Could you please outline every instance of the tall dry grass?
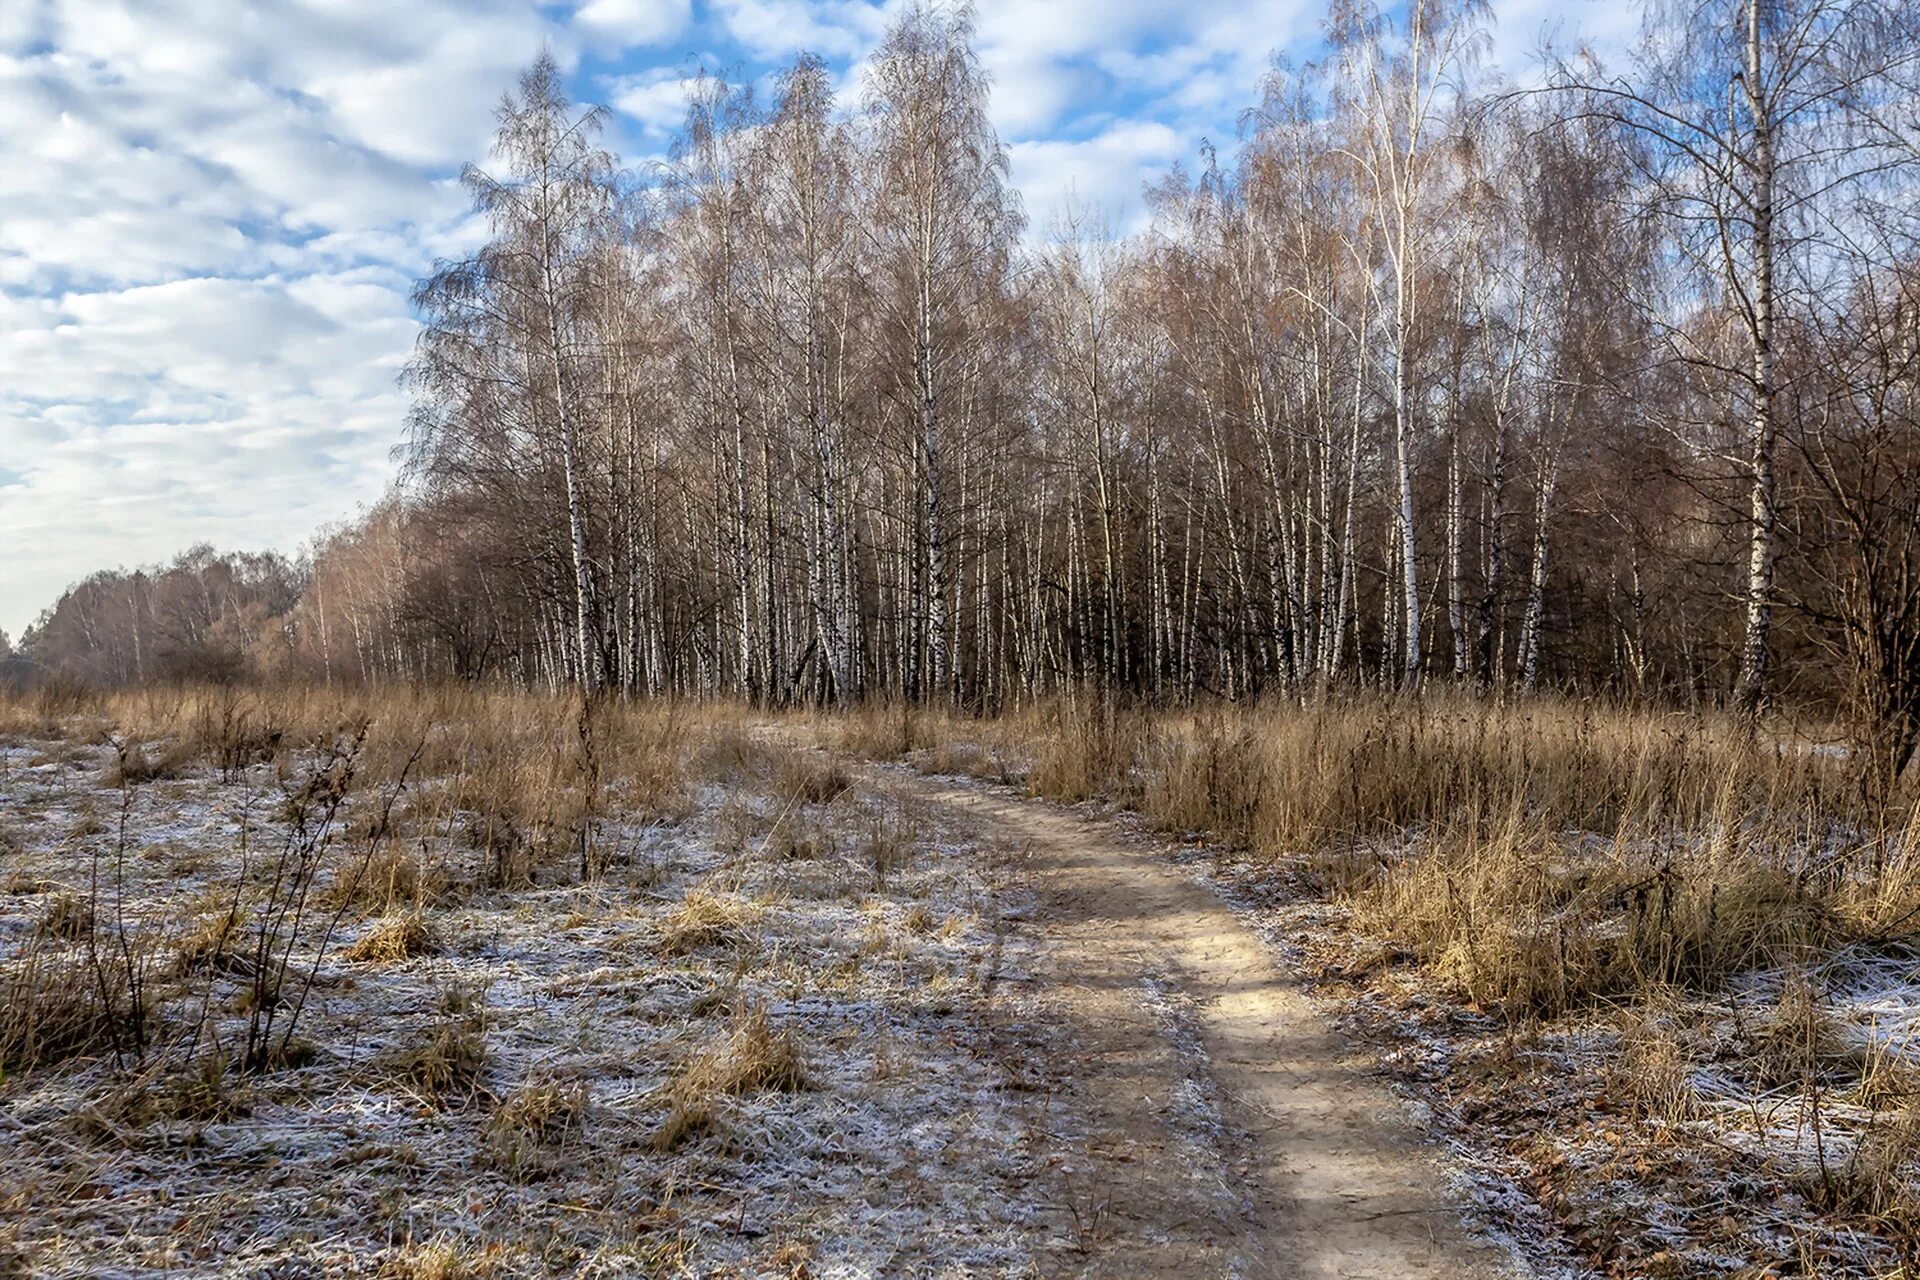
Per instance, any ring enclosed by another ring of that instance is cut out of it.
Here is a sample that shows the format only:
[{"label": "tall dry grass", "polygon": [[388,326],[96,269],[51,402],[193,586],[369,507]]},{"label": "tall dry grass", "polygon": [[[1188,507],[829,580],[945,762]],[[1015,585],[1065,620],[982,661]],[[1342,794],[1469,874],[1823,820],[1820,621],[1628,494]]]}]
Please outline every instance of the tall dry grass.
[{"label": "tall dry grass", "polygon": [[[590,879],[615,860],[635,856],[648,826],[686,817],[713,741],[741,738],[744,716],[736,707],[543,696],[473,687],[160,686],[108,691],[55,684],[0,698],[0,736],[105,762],[96,783],[120,794],[121,831],[95,818],[83,835],[97,859],[92,896],[60,898],[28,948],[0,958],[0,1074],[110,1049],[117,1057],[144,1058],[143,1012],[148,967],[172,988],[237,979],[248,987],[247,1070],[265,1069],[287,1058],[313,974],[334,953],[368,963],[400,963],[433,947],[428,909],[451,897]],[[123,934],[117,906],[97,946],[92,921],[117,896],[130,800],[142,789],[216,777],[241,794],[242,830],[201,925],[176,938],[148,920]],[[200,1021],[166,1028],[192,1058],[214,1002],[175,993],[170,1009]],[[829,769],[793,779],[810,797],[838,789]],[[381,917],[352,944],[350,918]],[[147,967],[147,952],[161,946],[170,956]]]},{"label": "tall dry grass", "polygon": [[284,780],[297,762],[366,730],[356,770],[363,785],[372,789],[410,773],[414,778],[446,781],[436,800],[414,802],[413,817],[424,823],[461,814],[470,840],[494,850],[531,845],[542,856],[578,847],[582,825],[611,807],[640,818],[678,816],[687,808],[690,759],[708,739],[736,731],[744,712],[727,704],[603,700],[585,708],[578,699],[469,685],[368,687],[188,685],[102,690],[54,683],[27,693],[0,697],[0,735],[119,743],[107,785],[142,784],[197,768],[216,770],[228,781],[250,767],[276,763]]},{"label": "tall dry grass", "polygon": [[[922,712],[909,751],[952,758],[960,741],[1001,763],[1014,758],[1030,792],[1067,803],[1099,796],[1133,809],[1162,830],[1193,833],[1277,864],[1350,908],[1357,927],[1397,944],[1476,1002],[1538,1014],[1610,997],[1671,987],[1713,989],[1741,970],[1904,937],[1920,927],[1920,808],[1913,797],[1878,797],[1845,754],[1814,749],[1800,736],[1713,714],[1550,697],[1504,702],[1443,690],[1420,698],[1355,694],[1302,703],[1145,710],[1083,697],[980,722]],[[847,736],[889,739],[890,715]]]},{"label": "tall dry grass", "polygon": [[[1305,702],[1150,709],[1081,696],[980,719],[949,708],[880,702],[805,727],[860,755],[913,759],[921,768],[1022,782],[1032,793],[1071,803],[1101,796],[1137,810],[1152,823],[1274,860],[1350,907],[1358,925],[1400,945],[1479,1001],[1539,1011],[1668,983],[1709,989],[1743,967],[1909,934],[1920,921],[1920,815],[1911,798],[1876,796],[1847,758],[1725,716],[1550,697],[1507,702],[1442,690],[1417,698],[1352,693]],[[230,775],[272,763],[281,776],[346,737],[362,735],[356,774],[370,796],[410,774],[418,782],[392,810],[392,835],[328,886],[329,902],[400,917],[464,887],[504,890],[559,875],[585,877],[620,852],[618,828],[600,819],[673,820],[703,777],[770,786],[800,811],[833,801],[848,780],[832,762],[767,743],[741,706],[579,700],[482,687],[159,687],[106,692],[51,686],[0,702],[0,733],[80,736],[119,743],[116,785],[138,786],[197,767]],[[478,870],[424,862],[428,845],[471,849]]]}]

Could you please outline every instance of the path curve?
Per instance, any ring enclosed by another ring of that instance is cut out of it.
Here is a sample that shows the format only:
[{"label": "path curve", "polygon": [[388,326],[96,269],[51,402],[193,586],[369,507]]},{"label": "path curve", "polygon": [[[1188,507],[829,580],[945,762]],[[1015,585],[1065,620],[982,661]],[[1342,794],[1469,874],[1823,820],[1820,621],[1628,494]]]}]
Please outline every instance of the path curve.
[{"label": "path curve", "polygon": [[[1038,904],[1033,922],[1044,969],[1034,981],[1066,1001],[1081,1059],[1063,1071],[1063,1082],[1093,1111],[1093,1168],[1064,1170],[1072,1225],[1084,1239],[1082,1275],[1286,1277],[1290,1278],[1511,1280],[1527,1274],[1508,1252],[1468,1232],[1441,1153],[1423,1139],[1402,1100],[1348,1062],[1349,1047],[1315,1010],[1266,945],[1203,884],[1137,841],[1050,804],[950,779],[911,777],[905,786],[924,800],[966,815],[995,840],[1027,849]],[[1194,1195],[1195,1182],[1208,1182],[1213,1194]],[[1209,1110],[1222,1122],[1207,1134]]]}]

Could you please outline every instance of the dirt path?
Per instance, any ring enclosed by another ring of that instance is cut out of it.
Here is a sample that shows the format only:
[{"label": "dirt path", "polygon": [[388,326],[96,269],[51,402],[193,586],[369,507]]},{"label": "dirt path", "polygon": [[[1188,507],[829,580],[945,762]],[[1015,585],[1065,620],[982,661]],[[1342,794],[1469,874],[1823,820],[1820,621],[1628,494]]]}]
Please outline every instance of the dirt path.
[{"label": "dirt path", "polygon": [[1058,1134],[1068,1156],[1056,1171],[1068,1239],[1057,1273],[1109,1276],[1357,1277],[1515,1277],[1524,1274],[1502,1249],[1469,1238],[1437,1154],[1421,1141],[1399,1100],[1344,1061],[1348,1051],[1262,944],[1205,886],[1123,837],[1047,805],[944,780],[913,779],[907,786],[927,801],[965,814],[996,840],[1028,848],[1038,905],[1029,926],[1038,936],[1041,973],[1012,976],[1008,1036],[1068,1025],[1081,1060],[1049,1065],[1046,1086],[1063,1094],[1059,1124],[1084,1131]]}]

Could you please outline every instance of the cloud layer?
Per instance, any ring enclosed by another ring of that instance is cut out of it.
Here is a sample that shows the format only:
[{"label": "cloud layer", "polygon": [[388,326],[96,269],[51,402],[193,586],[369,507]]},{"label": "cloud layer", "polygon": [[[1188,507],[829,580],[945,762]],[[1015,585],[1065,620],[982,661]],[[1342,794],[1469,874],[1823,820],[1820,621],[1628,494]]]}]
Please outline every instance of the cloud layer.
[{"label": "cloud layer", "polygon": [[[663,148],[681,113],[680,80],[703,63],[761,77],[803,47],[827,56],[844,75],[877,40],[902,0],[291,0],[9,0],[0,9],[0,464],[0,627],[14,636],[69,583],[95,568],[159,559],[197,540],[234,548],[295,548],[316,528],[376,498],[387,481],[406,406],[395,379],[415,337],[407,289],[433,260],[470,247],[478,232],[454,180],[461,162],[481,157],[498,96],[544,43],[570,72],[577,97],[614,107],[618,139],[637,157]],[[1140,186],[1209,139],[1226,145],[1275,51],[1300,50],[1314,40],[1320,5],[1304,0],[983,0],[978,10],[981,56],[995,83],[994,113],[1037,230],[1066,198],[1122,231],[1138,219]],[[1512,0],[1523,25],[1543,21],[1544,0]]]}]

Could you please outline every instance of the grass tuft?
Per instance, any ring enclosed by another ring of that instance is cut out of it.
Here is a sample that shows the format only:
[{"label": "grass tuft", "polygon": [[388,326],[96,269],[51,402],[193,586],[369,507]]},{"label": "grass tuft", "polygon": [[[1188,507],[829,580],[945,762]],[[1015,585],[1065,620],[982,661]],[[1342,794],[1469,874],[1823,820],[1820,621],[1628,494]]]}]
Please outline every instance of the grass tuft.
[{"label": "grass tuft", "polygon": [[662,955],[675,956],[719,946],[734,947],[745,944],[752,938],[752,927],[761,913],[755,905],[737,897],[697,890],[690,893],[661,921],[658,946]]},{"label": "grass tuft", "polygon": [[766,1092],[797,1092],[807,1087],[808,1079],[799,1045],[789,1031],[774,1027],[764,1007],[740,1007],[724,1039],[684,1061],[658,1096],[669,1112],[652,1137],[656,1150],[671,1151],[687,1140],[718,1127],[723,1101]]},{"label": "grass tuft", "polygon": [[439,943],[425,916],[418,911],[409,911],[381,919],[343,952],[344,958],[354,961],[382,965],[394,964],[436,953]]}]

